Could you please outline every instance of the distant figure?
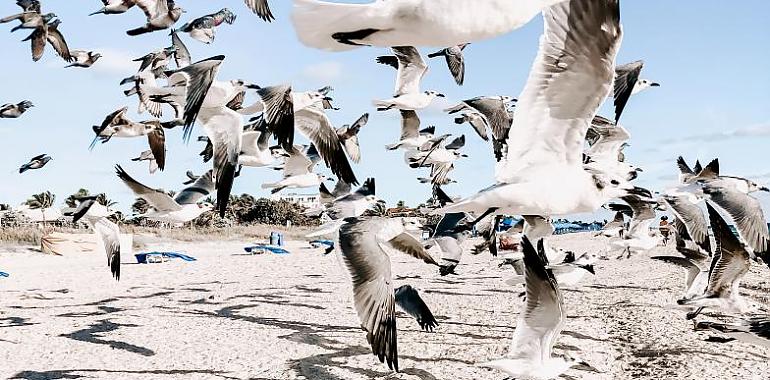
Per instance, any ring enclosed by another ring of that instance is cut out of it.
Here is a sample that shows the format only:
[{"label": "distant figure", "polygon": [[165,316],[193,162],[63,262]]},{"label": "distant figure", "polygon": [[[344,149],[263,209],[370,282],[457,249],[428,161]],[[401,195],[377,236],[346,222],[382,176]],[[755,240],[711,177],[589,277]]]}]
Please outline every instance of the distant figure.
[{"label": "distant figure", "polygon": [[670,230],[670,225],[668,221],[668,217],[666,216],[662,216],[659,225],[659,230],[661,234],[663,239],[662,240],[663,245],[666,246],[669,240]]}]

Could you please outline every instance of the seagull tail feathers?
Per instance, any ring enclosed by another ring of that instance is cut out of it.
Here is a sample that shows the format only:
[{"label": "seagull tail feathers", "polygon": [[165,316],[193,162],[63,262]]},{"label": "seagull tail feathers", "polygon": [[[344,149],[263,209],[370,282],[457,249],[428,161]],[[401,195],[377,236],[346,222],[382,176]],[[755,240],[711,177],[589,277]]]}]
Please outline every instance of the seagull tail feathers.
[{"label": "seagull tail feathers", "polygon": [[295,0],[291,17],[298,39],[306,46],[329,51],[342,51],[354,49],[360,45],[339,36],[340,34],[355,35],[357,31],[371,30],[372,26],[378,24],[378,12],[374,12],[374,6],[369,4],[346,4],[325,2],[316,0]]}]

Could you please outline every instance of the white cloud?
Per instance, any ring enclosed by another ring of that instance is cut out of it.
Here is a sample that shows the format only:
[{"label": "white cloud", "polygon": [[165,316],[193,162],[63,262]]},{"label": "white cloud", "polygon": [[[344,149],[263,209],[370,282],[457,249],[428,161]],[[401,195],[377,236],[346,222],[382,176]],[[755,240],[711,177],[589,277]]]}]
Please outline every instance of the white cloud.
[{"label": "white cloud", "polygon": [[128,75],[134,72],[138,69],[138,64],[131,61],[139,56],[128,51],[111,48],[97,48],[92,50],[101,54],[102,56],[94,65],[92,69],[96,71],[112,74]]},{"label": "white cloud", "polygon": [[302,74],[305,78],[316,82],[325,84],[332,83],[342,76],[343,65],[339,62],[335,61],[327,61],[308,65],[303,69]]}]

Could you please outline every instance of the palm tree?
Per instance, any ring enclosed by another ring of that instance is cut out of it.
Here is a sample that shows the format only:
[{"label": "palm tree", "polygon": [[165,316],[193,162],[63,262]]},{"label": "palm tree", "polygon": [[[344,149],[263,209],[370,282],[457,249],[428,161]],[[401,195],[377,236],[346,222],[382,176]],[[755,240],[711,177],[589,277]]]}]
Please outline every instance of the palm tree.
[{"label": "palm tree", "polygon": [[112,201],[110,198],[109,200],[103,192],[96,197],[96,201],[100,204],[104,206],[109,208],[118,204],[118,202]]},{"label": "palm tree", "polygon": [[374,204],[374,206],[367,211],[367,215],[376,216],[386,216],[388,210],[385,204],[384,204],[380,202]]},{"label": "palm tree", "polygon": [[143,198],[136,198],[134,203],[133,203],[131,207],[131,211],[136,214],[144,214],[149,210],[150,206],[148,202]]},{"label": "palm tree", "polygon": [[65,199],[65,203],[68,207],[73,208],[77,207],[77,200],[80,198],[86,197],[90,195],[90,194],[89,190],[81,188],[75,193],[69,196]]},{"label": "palm tree", "polygon": [[44,209],[52,207],[56,198],[54,194],[49,191],[46,191],[41,193],[32,195],[33,196],[24,203],[32,209]]}]

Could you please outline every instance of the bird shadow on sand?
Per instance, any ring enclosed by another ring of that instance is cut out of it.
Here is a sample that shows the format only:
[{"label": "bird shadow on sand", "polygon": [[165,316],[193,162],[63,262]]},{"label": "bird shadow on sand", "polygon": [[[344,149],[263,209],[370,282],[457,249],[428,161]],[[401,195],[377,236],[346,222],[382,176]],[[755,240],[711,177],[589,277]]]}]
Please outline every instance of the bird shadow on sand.
[{"label": "bird shadow on sand", "polygon": [[656,291],[670,291],[670,288],[660,287],[652,287],[633,285],[614,285],[594,284],[584,286],[588,288],[599,289],[607,289],[630,290],[635,290]]},{"label": "bird shadow on sand", "polygon": [[90,325],[88,328],[79,330],[68,334],[61,334],[60,336],[79,341],[95,344],[106,345],[112,348],[126,351],[144,356],[154,356],[155,352],[147,348],[130,344],[125,342],[104,339],[99,335],[115,331],[122,327],[141,327],[133,324],[120,324],[112,322],[108,320],[102,320],[97,323]]},{"label": "bird shadow on sand", "polygon": [[74,318],[93,317],[105,315],[114,313],[118,313],[126,310],[126,309],[108,306],[102,305],[97,306],[98,311],[88,312],[75,312],[67,313],[56,315],[56,317]]},{"label": "bird shadow on sand", "polygon": [[[232,377],[225,376],[226,372],[201,369],[202,370],[118,370],[96,369],[68,369],[64,370],[34,371],[21,371],[9,379],[40,380],[78,379],[91,376],[85,376],[77,373],[103,373],[116,374],[106,378],[120,378],[118,374],[136,374],[178,376],[185,376],[185,378],[194,378],[194,375],[211,375],[218,376],[225,379],[236,379]],[[151,379],[156,377],[147,377]]]},{"label": "bird shadow on sand", "polygon": [[0,319],[0,328],[17,327],[29,326],[39,324],[41,323],[35,322],[36,323],[29,322],[30,318],[14,317],[4,317]]}]

